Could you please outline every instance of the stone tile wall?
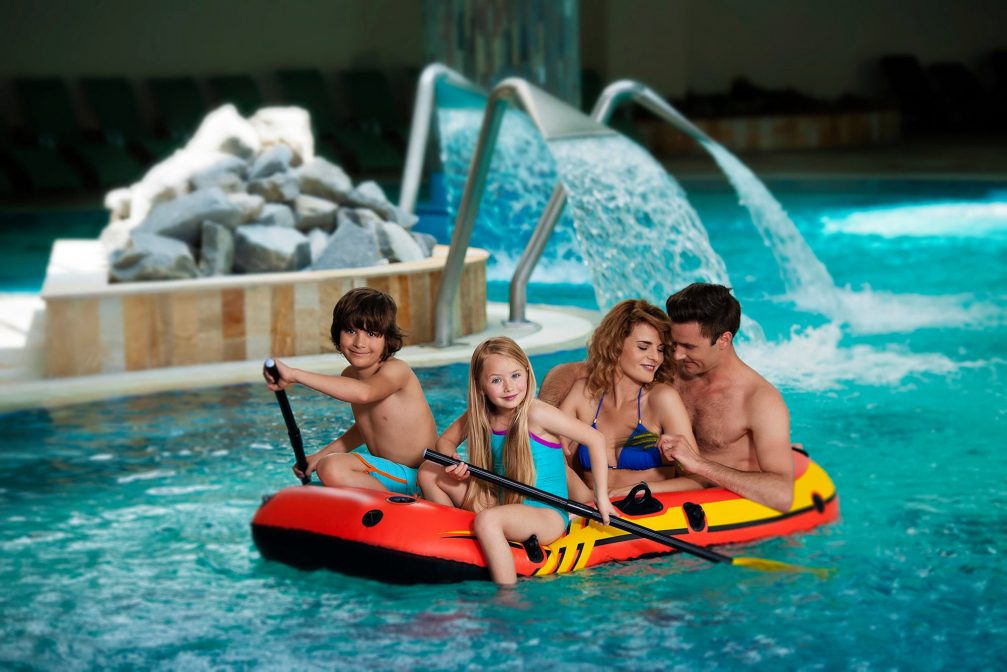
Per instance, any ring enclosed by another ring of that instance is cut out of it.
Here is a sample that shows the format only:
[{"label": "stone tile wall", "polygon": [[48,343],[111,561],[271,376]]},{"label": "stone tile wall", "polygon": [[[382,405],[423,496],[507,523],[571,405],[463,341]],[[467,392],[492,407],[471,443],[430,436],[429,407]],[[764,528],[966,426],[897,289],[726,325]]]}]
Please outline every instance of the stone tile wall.
[{"label": "stone tile wall", "polygon": [[[432,257],[420,261],[350,270],[268,274],[146,283],[108,284],[101,268],[75,269],[71,260],[96,251],[90,241],[57,241],[42,295],[46,305],[46,376],[57,377],[121,372],[175,366],[262,359],[268,356],[292,356],[334,352],[329,333],[332,309],[337,300],[352,287],[369,286],[389,293],[398,304],[398,323],[408,334],[406,344],[430,343],[434,337],[434,310],[447,248],[439,247]],[[486,251],[471,249],[467,255],[455,312],[456,337],[484,330],[486,326]]]}]

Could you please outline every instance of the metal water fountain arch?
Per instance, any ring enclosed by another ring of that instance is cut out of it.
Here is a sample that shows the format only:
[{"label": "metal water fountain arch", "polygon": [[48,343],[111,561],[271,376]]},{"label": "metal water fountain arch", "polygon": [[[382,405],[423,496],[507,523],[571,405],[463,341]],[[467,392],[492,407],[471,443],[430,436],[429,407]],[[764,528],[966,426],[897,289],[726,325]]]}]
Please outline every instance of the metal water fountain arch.
[{"label": "metal water fountain arch", "polygon": [[[508,103],[519,105],[528,115],[545,140],[558,138],[612,135],[617,132],[604,125],[620,104],[632,100],[701,144],[711,142],[710,138],[649,87],[633,80],[619,80],[606,87],[598,98],[590,117],[520,78],[509,78],[498,84],[490,93],[458,212],[435,309],[435,346],[444,347],[452,343],[452,305],[457,295],[465,257],[500,127]],[[441,64],[433,64],[424,69],[418,86],[399,205],[404,210],[412,212],[415,206],[435,103],[434,94],[437,81],[444,79],[456,86],[483,94],[482,90],[463,76]],[[517,264],[509,286],[509,316],[507,324],[512,326],[527,325],[527,284],[566,205],[566,193],[562,184],[557,184]]]}]

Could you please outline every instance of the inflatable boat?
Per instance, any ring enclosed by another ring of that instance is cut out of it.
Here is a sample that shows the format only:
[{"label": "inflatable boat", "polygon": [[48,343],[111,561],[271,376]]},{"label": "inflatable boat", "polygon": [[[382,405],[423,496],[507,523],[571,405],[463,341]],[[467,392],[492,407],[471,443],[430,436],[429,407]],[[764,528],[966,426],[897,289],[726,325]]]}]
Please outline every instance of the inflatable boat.
[{"label": "inflatable boat", "polygon": [[[420,499],[365,489],[294,485],[265,498],[251,522],[253,539],[263,557],[306,570],[323,569],[394,583],[437,583],[491,578],[472,528],[474,513]],[[699,547],[745,542],[809,530],[838,518],[839,501],[833,482],[822,468],[804,454],[794,450],[795,481],[793,504],[784,514],[720,488],[653,494],[642,488],[617,505],[624,520]],[[621,561],[673,552],[669,546],[584,518],[573,516],[567,534],[547,546],[534,541],[511,543],[518,575],[527,577],[566,573],[613,561]]]}]

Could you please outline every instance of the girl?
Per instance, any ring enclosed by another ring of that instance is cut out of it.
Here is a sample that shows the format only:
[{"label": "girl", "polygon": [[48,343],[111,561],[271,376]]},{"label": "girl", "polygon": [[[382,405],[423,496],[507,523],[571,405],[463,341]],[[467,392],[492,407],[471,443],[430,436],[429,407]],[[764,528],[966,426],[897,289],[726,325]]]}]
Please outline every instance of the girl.
[{"label": "girl", "polygon": [[[511,338],[497,337],[485,341],[476,348],[471,359],[467,410],[445,430],[436,445],[438,451],[457,456],[457,447],[467,438],[469,449],[469,461],[476,466],[563,497],[567,497],[565,457],[558,436],[563,436],[586,446],[596,464],[602,465],[594,480],[597,507],[605,522],[609,520],[611,505],[607,495],[607,474],[604,436],[595,429],[534,398],[535,377],[526,354]],[[516,573],[509,540],[523,541],[535,534],[543,545],[553,542],[565,532],[569,519],[567,513],[507,490],[500,490],[470,475],[465,463],[444,468],[427,462],[420,469],[419,481],[426,498],[442,504],[458,506],[476,512],[474,532],[483,550],[493,580],[500,585],[516,584]]]}]

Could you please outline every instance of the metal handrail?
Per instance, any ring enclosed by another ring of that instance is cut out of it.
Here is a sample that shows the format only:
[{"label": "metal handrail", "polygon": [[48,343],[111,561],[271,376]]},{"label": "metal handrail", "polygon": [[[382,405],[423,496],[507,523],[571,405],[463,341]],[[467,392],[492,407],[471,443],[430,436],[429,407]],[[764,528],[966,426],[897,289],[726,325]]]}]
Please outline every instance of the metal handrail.
[{"label": "metal handrail", "polygon": [[398,205],[401,210],[410,214],[414,212],[418,193],[422,177],[423,166],[426,155],[431,122],[435,109],[436,83],[443,79],[458,87],[486,96],[487,92],[473,83],[457,72],[440,63],[434,63],[425,67],[419,79],[414,106]]},{"label": "metal handrail", "polygon": [[[526,314],[527,304],[527,285],[558,220],[562,216],[566,203],[566,193],[561,183],[556,186],[522,255],[516,265],[509,288],[509,313],[508,324],[514,325],[527,324]],[[599,96],[590,117],[600,123],[606,124],[619,104],[631,99],[702,144],[710,142],[710,138],[649,87],[633,80],[619,80],[606,87]]]},{"label": "metal handrail", "polygon": [[[453,333],[453,305],[459,289],[465,256],[470,243],[473,225],[484,189],[493,151],[508,102],[518,104],[528,115],[545,140],[567,137],[597,136],[614,134],[613,130],[596,122],[579,111],[520,78],[508,78],[499,83],[490,94],[457,216],[435,308],[435,346],[444,347],[451,344]],[[533,233],[533,241],[540,232]]]}]

